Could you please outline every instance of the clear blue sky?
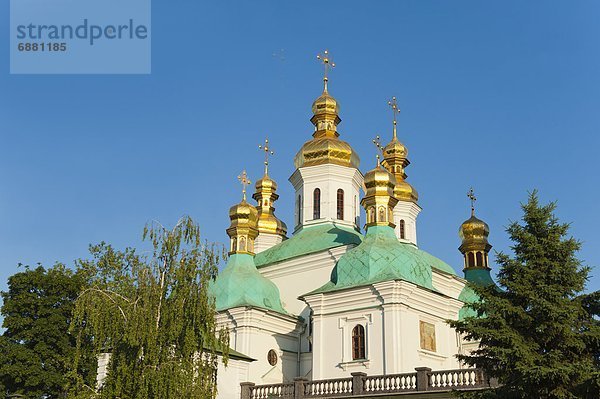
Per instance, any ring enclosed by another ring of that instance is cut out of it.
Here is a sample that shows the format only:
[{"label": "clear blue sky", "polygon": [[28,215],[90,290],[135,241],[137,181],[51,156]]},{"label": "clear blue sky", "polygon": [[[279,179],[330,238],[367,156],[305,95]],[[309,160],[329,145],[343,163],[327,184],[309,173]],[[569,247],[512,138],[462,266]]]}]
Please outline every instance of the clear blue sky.
[{"label": "clear blue sky", "polygon": [[277,153],[270,168],[280,187],[276,213],[292,226],[293,194],[287,179],[293,171],[293,155],[311,135],[310,105],[321,89],[321,70],[314,56],[327,47],[338,64],[330,79],[330,92],[342,103],[340,134],[360,153],[363,173],[374,166],[373,135],[390,136],[390,112],[385,101],[395,94],[401,107],[400,138],[410,149],[409,181],[418,189],[422,208],[418,228],[420,246],[461,270],[457,227],[470,215],[466,193],[471,184],[477,190],[478,215],[491,225],[490,240],[496,251],[510,249],[504,227],[520,215],[519,204],[533,187],[539,189],[542,200],[558,200],[558,216],[572,224],[572,234],[584,242],[580,257],[594,269],[589,288],[600,289],[600,184],[598,158],[600,122],[600,1],[477,1],[285,2],[277,1],[245,2],[153,1],[151,76],[28,76],[8,75],[8,1],[0,5],[0,289],[6,289],[6,278],[17,271],[17,263],[50,265],[87,256],[87,245],[104,240],[119,246],[138,245],[144,224],[154,218],[169,226],[186,213],[197,219],[207,240],[225,242],[229,207],[241,198],[236,176],[246,167],[254,181],[260,175],[263,161],[257,147],[267,133]]}]

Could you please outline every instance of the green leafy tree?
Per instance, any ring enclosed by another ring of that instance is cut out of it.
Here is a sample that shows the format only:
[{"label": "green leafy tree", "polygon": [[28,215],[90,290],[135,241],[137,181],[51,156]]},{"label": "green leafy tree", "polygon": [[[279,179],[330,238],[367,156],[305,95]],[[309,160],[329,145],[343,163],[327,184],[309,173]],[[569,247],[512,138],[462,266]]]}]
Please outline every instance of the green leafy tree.
[{"label": "green leafy tree", "polygon": [[[47,270],[40,266],[34,269],[28,268],[8,278],[8,292],[2,292],[3,304],[1,312],[4,317],[3,326],[5,330],[0,339],[0,379],[1,397],[44,398],[63,398],[65,394],[66,379],[65,375],[71,367],[75,352],[76,339],[68,333],[75,301],[85,282],[81,275],[70,270],[61,265],[57,265]],[[81,359],[79,372],[85,381],[89,381],[95,377],[95,361],[89,351],[88,341],[82,339]]]},{"label": "green leafy tree", "polygon": [[490,376],[498,379],[500,388],[469,395],[481,397],[509,399],[516,398],[533,399],[600,398],[600,365],[598,356],[600,347],[599,292],[583,294],[590,270],[575,256],[582,244],[568,235],[569,225],[560,223],[554,214],[555,204],[540,205],[537,194],[533,191],[526,204],[522,205],[523,212],[522,223],[514,222],[506,229],[512,241],[513,257],[503,253],[496,254],[500,268],[498,279],[499,286],[472,287],[482,300],[468,305],[477,312],[478,317],[469,317],[462,321],[451,322],[452,326],[471,340],[480,341],[479,349],[470,354],[458,357],[468,365],[482,368]]},{"label": "green leafy tree", "polygon": [[92,260],[79,261],[79,268],[89,278],[89,285],[76,302],[73,331],[94,336],[94,353],[111,353],[107,377],[98,391],[79,377],[74,374],[70,397],[91,398],[163,399],[210,398],[216,396],[216,374],[219,350],[227,358],[228,334],[216,330],[214,300],[208,294],[208,285],[218,272],[217,265],[220,258],[215,246],[203,244],[200,240],[199,227],[189,218],[183,218],[171,231],[157,224],[144,229],[144,238],[152,243],[151,255],[141,256],[132,249],[117,251],[105,243],[91,247]]}]

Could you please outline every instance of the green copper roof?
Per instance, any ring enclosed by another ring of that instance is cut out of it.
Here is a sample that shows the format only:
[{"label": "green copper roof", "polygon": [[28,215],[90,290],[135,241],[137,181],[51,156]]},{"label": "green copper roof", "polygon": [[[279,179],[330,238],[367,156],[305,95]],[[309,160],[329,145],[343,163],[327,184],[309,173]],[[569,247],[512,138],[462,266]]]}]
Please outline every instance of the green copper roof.
[{"label": "green copper roof", "polygon": [[322,251],[341,246],[353,244],[357,245],[361,243],[362,235],[354,229],[348,227],[336,225],[332,223],[328,223],[305,227],[291,238],[280,243],[256,255],[255,262],[256,266],[260,268],[273,263],[278,262],[292,258]]},{"label": "green copper roof", "polygon": [[440,259],[422,250],[415,248],[418,252],[421,257],[432,267],[438,270],[446,273],[452,275],[456,276],[457,274],[455,270],[449,265]]},{"label": "green copper roof", "polygon": [[254,257],[248,254],[232,254],[227,264],[215,281],[210,287],[211,294],[215,296],[216,304],[216,310],[219,311],[241,306],[252,306],[275,311],[281,313],[288,314],[283,308],[281,303],[279,290],[274,283],[261,275],[255,267]]},{"label": "green copper roof", "polygon": [[464,272],[466,280],[476,285],[480,286],[495,285],[495,284],[491,277],[489,268],[484,269],[478,268],[480,269],[466,269]]},{"label": "green copper roof", "polygon": [[399,242],[392,228],[388,226],[373,226],[368,228],[367,233],[362,243],[342,256],[336,265],[332,274],[331,281],[313,293],[332,291],[345,288],[356,287],[383,281],[394,280],[402,280],[410,282],[431,290],[436,291],[432,284],[432,258],[437,263],[442,261],[417,249],[414,245]]},{"label": "green copper roof", "polygon": [[[489,269],[467,269],[464,271],[465,275],[465,279],[470,283],[480,286],[496,285],[491,277]],[[480,298],[470,286],[466,285],[461,292],[458,299],[466,304],[480,301]],[[459,320],[463,320],[464,318],[477,316],[476,311],[465,305],[459,312]]]}]

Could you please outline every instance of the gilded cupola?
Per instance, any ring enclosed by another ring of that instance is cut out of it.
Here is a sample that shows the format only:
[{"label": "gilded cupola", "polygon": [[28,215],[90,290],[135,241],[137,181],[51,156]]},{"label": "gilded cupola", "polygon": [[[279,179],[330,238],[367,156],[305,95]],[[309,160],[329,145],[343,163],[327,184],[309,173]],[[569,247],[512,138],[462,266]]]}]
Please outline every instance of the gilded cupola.
[{"label": "gilded cupola", "polygon": [[361,202],[366,212],[367,222],[367,227],[384,225],[394,227],[393,218],[393,210],[398,201],[394,195],[394,189],[396,182],[394,175],[389,172],[379,164],[379,154],[377,157],[377,166],[365,174],[364,181],[366,189],[366,193]]},{"label": "gilded cupola", "polygon": [[489,227],[486,223],[475,216],[475,209],[474,205],[476,198],[472,188],[467,195],[471,201],[471,217],[462,224],[459,229],[459,235],[462,241],[459,249],[464,257],[465,270],[470,269],[485,269],[489,268],[488,263],[488,254],[492,246],[488,243]]},{"label": "gilded cupola", "polygon": [[241,202],[231,207],[229,213],[231,223],[229,228],[226,231],[230,238],[230,255],[235,254],[254,254],[254,242],[258,234],[258,212],[257,208],[247,203],[246,198],[246,186],[251,183],[245,171],[238,177],[243,186],[243,198]]},{"label": "gilded cupola", "polygon": [[268,157],[275,154],[269,146],[269,142],[266,138],[264,145],[259,145],[259,149],[265,152],[264,171],[264,176],[256,182],[255,187],[256,190],[252,197],[257,201],[258,219],[258,230],[259,234],[272,234],[277,235],[284,239],[286,238],[287,230],[287,225],[274,215],[275,210],[274,203],[280,196],[276,193],[277,188],[277,184],[268,174],[269,161]]},{"label": "gilded cupola", "polygon": [[360,160],[357,154],[348,143],[339,139],[339,134],[336,128],[341,121],[339,114],[340,106],[335,98],[328,93],[328,82],[327,71],[336,65],[331,61],[329,53],[325,50],[324,54],[316,57],[323,63],[325,68],[324,85],[323,93],[313,102],[312,108],[313,115],[310,120],[314,126],[313,139],[306,142],[297,154],[294,161],[296,168],[326,164],[334,164],[358,168]]},{"label": "gilded cupola", "polygon": [[404,169],[411,163],[408,159],[408,151],[405,145],[398,140],[397,135],[397,121],[396,117],[400,110],[397,105],[396,99],[394,96],[388,103],[392,109],[393,113],[393,137],[390,143],[383,147],[383,159],[382,163],[385,168],[395,176],[396,180],[396,185],[394,191],[396,198],[401,201],[418,202],[418,193],[406,180],[407,176]]}]

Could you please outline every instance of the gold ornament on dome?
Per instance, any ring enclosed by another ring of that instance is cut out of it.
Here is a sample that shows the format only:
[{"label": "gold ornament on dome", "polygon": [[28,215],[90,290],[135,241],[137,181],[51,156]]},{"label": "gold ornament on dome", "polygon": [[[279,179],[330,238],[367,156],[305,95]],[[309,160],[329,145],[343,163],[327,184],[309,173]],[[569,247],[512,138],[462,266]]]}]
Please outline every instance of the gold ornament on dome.
[{"label": "gold ornament on dome", "polygon": [[391,107],[393,115],[393,138],[397,138],[397,121],[396,117],[398,113],[399,115],[401,111],[397,105],[397,101],[395,96],[394,95],[390,101],[388,101],[388,105]]},{"label": "gold ornament on dome", "polygon": [[470,200],[471,204],[471,216],[474,216],[475,212],[475,202],[477,199],[474,192],[472,186],[467,194],[467,196]]},{"label": "gold ornament on dome", "polygon": [[258,219],[257,225],[259,234],[261,233],[276,234],[281,236],[285,239],[287,232],[287,225],[274,215],[274,202],[280,197],[276,193],[277,185],[275,181],[268,175],[269,157],[276,154],[271,147],[267,137],[264,143],[257,147],[265,154],[264,163],[265,167],[264,176],[256,182],[255,187],[256,190],[252,197],[257,201]]},{"label": "gold ornament on dome", "polygon": [[323,77],[324,85],[324,92],[327,92],[328,73],[330,69],[331,69],[335,68],[336,64],[332,61],[331,57],[327,49],[321,54],[317,54],[317,59],[323,64],[324,68],[324,79]]},{"label": "gold ornament on dome", "polygon": [[238,180],[239,180],[242,186],[242,190],[243,198],[244,202],[246,199],[246,187],[251,184],[251,182],[247,175],[246,170],[243,170],[241,174],[238,176]]},{"label": "gold ornament on dome", "polygon": [[381,146],[379,142],[379,135],[372,142],[377,147],[377,151],[376,155],[377,163],[376,167],[365,174],[364,179],[365,197],[361,200],[361,204],[364,208],[367,216],[367,227],[378,225],[385,225],[395,227],[393,220],[393,210],[398,201],[394,195],[394,189],[396,182],[394,175],[381,166],[380,161],[380,152]]},{"label": "gold ornament on dome", "polygon": [[489,227],[486,223],[475,216],[475,203],[477,198],[472,187],[467,194],[471,204],[471,217],[460,226],[459,233],[462,242],[459,250],[463,253],[470,251],[483,251],[487,253],[491,247],[488,241],[488,237],[490,232]]},{"label": "gold ornament on dome", "polygon": [[254,240],[258,234],[257,226],[258,212],[256,208],[246,202],[246,188],[251,182],[244,169],[238,177],[238,179],[242,186],[243,199],[240,203],[233,206],[229,209],[230,226],[226,231],[231,240],[229,254],[240,253],[254,254]]},{"label": "gold ornament on dome", "polygon": [[408,159],[408,151],[405,145],[400,142],[397,137],[397,117],[400,113],[400,109],[398,106],[396,97],[394,96],[387,102],[392,111],[393,133],[392,140],[382,149],[383,155],[383,159],[382,163],[385,168],[395,176],[396,184],[394,191],[394,195],[401,201],[414,202],[418,202],[418,194],[415,188],[410,185],[406,180],[407,176],[404,169],[411,163]]},{"label": "gold ornament on dome", "polygon": [[268,175],[269,155],[274,155],[275,153],[271,149],[269,146],[269,142],[268,138],[266,138],[264,144],[265,145],[259,145],[258,148],[263,151],[264,151],[265,155],[264,165],[265,167],[265,171],[264,173],[266,177]]},{"label": "gold ornament on dome", "polygon": [[296,156],[294,160],[296,168],[326,164],[333,164],[350,167],[358,168],[360,161],[358,156],[349,144],[343,141],[338,138],[337,126],[341,121],[339,114],[339,105],[336,99],[328,93],[328,74],[335,65],[332,60],[330,53],[326,49],[323,53],[318,55],[317,58],[324,66],[324,86],[322,94],[313,102],[312,109],[313,114],[311,121],[315,128],[312,139],[305,143]]}]

